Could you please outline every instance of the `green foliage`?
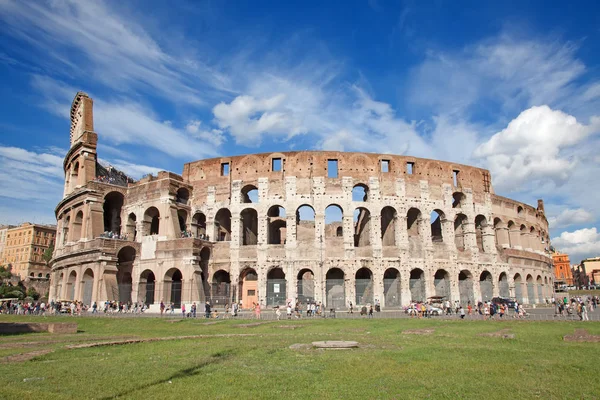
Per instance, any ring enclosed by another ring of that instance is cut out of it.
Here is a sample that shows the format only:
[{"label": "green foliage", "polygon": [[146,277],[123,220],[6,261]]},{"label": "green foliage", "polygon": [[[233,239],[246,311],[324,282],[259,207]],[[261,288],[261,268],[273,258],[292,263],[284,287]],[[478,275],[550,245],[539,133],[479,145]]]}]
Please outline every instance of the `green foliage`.
[{"label": "green foliage", "polygon": [[26,296],[29,297],[33,298],[33,300],[37,301],[40,297],[40,295],[36,290],[35,288],[31,287],[27,290]]},{"label": "green foliage", "polygon": [[25,288],[21,285],[14,286],[7,283],[0,284],[0,298],[15,298],[24,299],[26,294],[25,293]]},{"label": "green foliage", "polygon": [[53,255],[54,248],[54,244],[52,242],[50,245],[45,251],[42,256],[43,260],[47,263],[52,259]]},{"label": "green foliage", "polygon": [[12,276],[12,266],[8,265],[10,266],[4,267],[6,266],[0,266],[0,279],[3,280],[9,280]]}]

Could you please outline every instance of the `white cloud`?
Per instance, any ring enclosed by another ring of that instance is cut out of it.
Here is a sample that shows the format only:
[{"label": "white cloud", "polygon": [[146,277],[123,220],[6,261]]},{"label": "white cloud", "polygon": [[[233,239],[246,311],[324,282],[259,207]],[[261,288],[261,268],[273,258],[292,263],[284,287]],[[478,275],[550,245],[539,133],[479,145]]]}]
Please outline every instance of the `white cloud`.
[{"label": "white cloud", "polygon": [[201,129],[202,122],[199,120],[192,120],[186,125],[185,130],[194,137],[208,142],[217,147],[221,146],[225,142],[226,138],[225,138],[222,130],[218,129]]},{"label": "white cloud", "polygon": [[600,255],[600,235],[597,231],[596,227],[586,228],[570,232],[564,232],[559,236],[552,239],[552,245],[556,248],[570,256],[571,261],[576,263],[580,260],[586,258]]},{"label": "white cloud", "polygon": [[531,108],[522,112],[519,116],[509,123],[505,129],[497,133],[475,150],[475,157],[485,159],[492,173],[494,186],[502,190],[514,190],[520,188],[524,184],[531,184],[537,181],[553,181],[556,186],[561,186],[569,179],[577,163],[576,155],[567,151],[573,146],[579,144],[591,134],[597,132],[598,126],[588,126],[580,124],[573,116],[551,109],[547,106],[540,106]]},{"label": "white cloud", "polygon": [[144,175],[151,174],[155,175],[159,172],[165,170],[160,168],[138,164],[136,164],[126,161],[117,159],[111,161],[103,159],[99,159],[99,161],[104,167],[111,166],[124,173],[128,176],[136,180],[142,178]]},{"label": "white cloud", "polygon": [[593,214],[581,208],[575,209],[571,209],[567,208],[562,211],[558,215],[550,217],[548,219],[549,224],[552,229],[565,227],[573,225],[583,224],[587,223],[594,222],[596,219]]}]

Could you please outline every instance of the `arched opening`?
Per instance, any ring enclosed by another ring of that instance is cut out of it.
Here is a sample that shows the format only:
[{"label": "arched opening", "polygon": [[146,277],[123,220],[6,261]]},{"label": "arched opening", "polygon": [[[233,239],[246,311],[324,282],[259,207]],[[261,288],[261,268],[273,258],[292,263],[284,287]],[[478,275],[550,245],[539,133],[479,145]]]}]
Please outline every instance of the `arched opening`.
[{"label": "arched opening", "polygon": [[315,238],[315,213],[314,209],[310,206],[306,205],[301,205],[296,211],[296,236],[298,241],[303,242],[307,242],[312,243]]},{"label": "arched opening", "polygon": [[509,238],[509,244],[511,248],[516,248],[514,247],[520,246],[521,241],[520,240],[520,233],[518,228],[514,221],[510,220],[507,225]]},{"label": "arched opening", "polygon": [[213,303],[223,305],[228,303],[230,298],[230,290],[231,282],[230,275],[227,271],[221,270],[217,270],[213,275],[212,282],[211,299]]},{"label": "arched opening", "polygon": [[369,210],[363,207],[358,207],[354,212],[354,247],[363,247],[371,245],[370,239],[371,225],[371,218]]},{"label": "arched opening", "polygon": [[285,208],[275,205],[270,207],[267,214],[268,220],[268,244],[282,245],[285,244],[286,238],[287,229],[286,214]]},{"label": "arched opening", "polygon": [[498,248],[510,247],[510,241],[508,233],[508,229],[505,223],[499,218],[495,218],[494,221],[495,241]]},{"label": "arched opening", "polygon": [[129,240],[135,241],[137,236],[136,217],[135,213],[130,213],[128,216],[126,228],[126,239]]},{"label": "arched opening", "polygon": [[368,194],[369,190],[367,185],[363,184],[358,184],[353,187],[352,192],[352,201],[359,202],[366,202],[368,199]]},{"label": "arched opening", "polygon": [[258,303],[258,276],[255,270],[251,268],[247,268],[240,273],[239,288],[240,291],[239,296],[242,303],[242,308],[248,309],[252,307],[252,305]]},{"label": "arched opening", "polygon": [[387,206],[381,210],[381,234],[382,246],[396,246],[396,237],[395,228],[397,217],[397,212],[393,207]]},{"label": "arched opening", "polygon": [[69,236],[70,220],[70,216],[67,216],[64,221],[63,230],[62,229],[63,241],[63,245],[67,244],[69,241]]},{"label": "arched opening", "polygon": [[355,275],[355,304],[359,305],[374,304],[373,278],[371,270],[367,268],[360,268]]},{"label": "arched opening", "polygon": [[518,206],[517,209],[517,213],[519,217],[523,217],[524,215],[524,210],[522,206]]},{"label": "arched opening", "polygon": [[121,233],[121,213],[124,202],[124,198],[123,194],[116,192],[109,192],[104,198],[103,210],[104,220],[104,232],[111,232],[118,235]]},{"label": "arched opening", "polygon": [[206,215],[201,212],[197,212],[193,215],[191,226],[193,235],[198,238],[205,240],[209,240],[206,234]]},{"label": "arched opening", "polygon": [[407,232],[409,239],[414,238],[418,238],[420,234],[420,229],[419,229],[421,221],[421,213],[419,209],[415,208],[410,208],[407,213]]},{"label": "arched opening", "polygon": [[464,193],[460,192],[454,192],[452,196],[453,200],[452,201],[452,207],[455,208],[462,208],[466,203],[466,197]]},{"label": "arched opening", "polygon": [[467,217],[463,214],[457,214],[454,221],[455,245],[458,251],[465,251],[465,238],[467,221]]},{"label": "arched opening", "polygon": [[219,241],[231,241],[231,214],[229,209],[223,208],[216,213],[214,222],[215,226],[214,240]]},{"label": "arched opening", "polygon": [[117,273],[116,277],[117,283],[117,293],[113,293],[112,298],[124,303],[131,302],[133,264],[136,257],[136,249],[130,246],[127,246],[118,251],[117,258],[118,258],[117,265]]},{"label": "arched opening", "polygon": [[253,185],[247,185],[242,188],[241,193],[241,202],[244,203],[258,203],[258,192],[259,194],[257,187]]},{"label": "arched opening", "polygon": [[68,300],[76,300],[75,297],[75,291],[77,279],[77,273],[73,270],[69,275],[67,283],[67,294]]},{"label": "arched opening", "polygon": [[192,232],[187,230],[187,215],[188,217],[187,211],[181,209],[177,211],[178,219],[178,223],[179,229],[181,233],[181,237],[190,237],[192,236]]},{"label": "arched opening", "polygon": [[346,306],[345,297],[345,291],[344,280],[345,274],[341,269],[337,268],[332,268],[327,271],[326,276],[326,306],[329,308],[343,308]]},{"label": "arched opening", "polygon": [[522,224],[519,229],[520,235],[520,243],[522,248],[525,249],[530,247],[528,238],[528,234],[529,232],[526,226]]},{"label": "arched opening", "polygon": [[211,256],[211,251],[209,247],[203,247],[199,254],[200,258],[200,262],[199,264],[201,272],[200,273],[200,279],[197,279],[197,275],[195,278],[195,281],[197,285],[198,294],[198,298],[203,301],[206,301],[210,291],[210,288],[208,282],[208,278],[209,264]]},{"label": "arched opening", "polygon": [[417,268],[410,271],[409,287],[411,295],[411,302],[423,302],[426,300],[425,285],[425,275],[423,270]]},{"label": "arched opening", "polygon": [[514,277],[514,283],[515,297],[517,301],[519,304],[523,304],[523,288],[522,286],[523,284],[521,275],[517,273]]},{"label": "arched opening", "polygon": [[274,306],[279,305],[281,306],[286,304],[287,296],[285,274],[280,267],[276,267],[267,272],[267,306]]},{"label": "arched opening", "polygon": [[155,295],[156,281],[155,274],[150,270],[145,270],[140,274],[140,279],[138,291],[138,301],[142,302],[149,306],[155,302]]},{"label": "arched opening", "polygon": [[182,188],[177,189],[176,196],[176,202],[182,204],[187,205],[189,200],[190,194],[189,190],[186,188]]},{"label": "arched opening", "polygon": [[164,287],[165,299],[171,303],[174,308],[181,308],[182,293],[183,289],[182,280],[182,274],[180,270],[176,268],[171,268],[165,273],[164,282]]},{"label": "arched opening", "polygon": [[328,206],[325,210],[325,237],[328,238],[336,237],[343,238],[343,211],[341,207],[335,204],[333,204]]},{"label": "arched opening", "polygon": [[156,207],[150,207],[145,211],[144,216],[144,227],[145,235],[159,235],[159,227],[160,213]]},{"label": "arched opening", "polygon": [[70,180],[71,190],[74,190],[79,184],[78,176],[79,170],[79,162],[76,162],[72,168]]},{"label": "arched opening", "polygon": [[241,231],[242,241],[242,245],[256,245],[258,242],[258,215],[256,209],[247,208],[242,211],[240,215],[242,233]]},{"label": "arched opening", "polygon": [[541,276],[538,275],[536,281],[537,290],[538,298],[538,303],[542,304],[545,303],[544,298],[544,287],[543,282]]},{"label": "arched opening", "polygon": [[434,279],[435,295],[445,297],[445,301],[450,299],[450,274],[445,270],[439,268],[434,275]]},{"label": "arched opening", "polygon": [[38,276],[36,277],[41,278],[43,277],[43,274],[42,273],[38,273]]},{"label": "arched opening", "polygon": [[31,272],[29,276],[32,278],[36,277],[35,276],[35,273]]},{"label": "arched opening", "polygon": [[487,226],[487,219],[482,215],[477,215],[475,219],[475,224],[476,240],[478,248],[480,252],[485,252],[485,248],[483,240],[484,240],[484,231]]},{"label": "arched opening", "polygon": [[94,275],[93,270],[89,268],[84,272],[82,282],[83,280],[82,291],[82,300],[84,305],[90,306],[92,303],[93,290],[94,282]]},{"label": "arched opening", "polygon": [[443,229],[442,223],[445,219],[445,214],[440,210],[437,209],[432,211],[430,218],[431,224],[431,238],[433,243],[443,243]]},{"label": "arched opening", "polygon": [[527,275],[526,280],[527,290],[528,302],[526,303],[531,304],[535,303],[536,296],[535,295],[535,290],[533,277],[531,275]]},{"label": "arched opening", "polygon": [[83,211],[79,211],[76,215],[73,224],[73,241],[77,241],[81,239],[82,235],[83,213]]},{"label": "arched opening", "polygon": [[473,282],[472,275],[469,271],[465,270],[460,271],[458,279],[459,281],[459,291],[460,301],[463,306],[467,305],[469,303],[474,304]]},{"label": "arched opening", "polygon": [[402,305],[401,300],[401,289],[400,274],[398,270],[394,268],[388,268],[384,273],[383,281],[384,283],[384,295],[385,301],[384,305],[387,307],[398,307]]},{"label": "arched opening", "polygon": [[481,300],[484,302],[490,301],[493,297],[493,279],[491,273],[488,271],[483,271],[481,274],[479,279],[481,295]]},{"label": "arched opening", "polygon": [[498,284],[499,286],[499,295],[506,298],[510,297],[510,293],[507,275],[504,271],[499,276]]},{"label": "arched opening", "polygon": [[298,301],[302,303],[313,303],[315,300],[315,292],[314,275],[311,269],[301,269],[297,276],[297,293]]}]

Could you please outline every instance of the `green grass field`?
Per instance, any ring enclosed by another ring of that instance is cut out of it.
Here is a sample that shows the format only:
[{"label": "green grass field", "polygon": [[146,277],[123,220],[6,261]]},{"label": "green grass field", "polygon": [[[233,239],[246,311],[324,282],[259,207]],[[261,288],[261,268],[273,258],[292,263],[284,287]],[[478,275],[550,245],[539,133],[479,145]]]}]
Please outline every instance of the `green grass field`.
[{"label": "green grass field", "polygon": [[[205,320],[172,321],[158,318],[79,318],[57,317],[45,321],[76,321],[80,332],[73,335],[56,335],[40,333],[0,336],[0,399],[103,399],[107,398],[176,399],[450,399],[600,399],[600,381],[597,370],[600,353],[600,344],[564,342],[563,337],[583,327],[591,334],[600,335],[600,323],[509,321],[500,322],[397,319],[329,319],[270,321],[258,326],[240,327],[249,320],[229,321],[207,324]],[[170,337],[184,335],[207,335],[201,338],[174,340],[67,350],[66,345],[120,339]],[[320,340],[353,340],[361,343],[361,348],[350,350],[289,349],[289,345]],[[45,349],[55,350],[28,361],[6,361],[7,356]],[[514,340],[479,335],[496,332],[502,329],[515,335]],[[39,322],[41,318],[0,316],[0,322],[29,320]],[[435,329],[430,335],[404,334],[408,329]]]}]

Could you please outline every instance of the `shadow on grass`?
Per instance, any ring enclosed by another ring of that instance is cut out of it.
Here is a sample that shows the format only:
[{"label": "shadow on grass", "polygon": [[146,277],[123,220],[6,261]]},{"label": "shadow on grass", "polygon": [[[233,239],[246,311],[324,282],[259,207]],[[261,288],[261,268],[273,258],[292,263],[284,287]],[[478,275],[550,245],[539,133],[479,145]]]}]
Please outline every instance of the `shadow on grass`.
[{"label": "shadow on grass", "polygon": [[118,398],[125,396],[125,397],[129,396],[138,391],[142,390],[166,383],[175,379],[189,377],[199,375],[203,368],[220,363],[228,359],[234,355],[234,351],[220,351],[222,352],[217,352],[211,355],[210,359],[209,359],[191,367],[183,369],[166,378],[156,381],[156,382],[144,384],[137,387],[112,395],[100,398],[103,400]]}]

